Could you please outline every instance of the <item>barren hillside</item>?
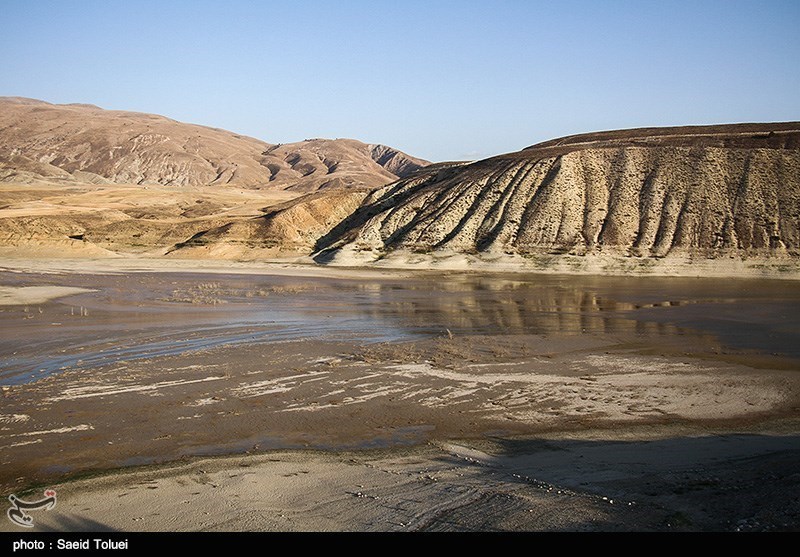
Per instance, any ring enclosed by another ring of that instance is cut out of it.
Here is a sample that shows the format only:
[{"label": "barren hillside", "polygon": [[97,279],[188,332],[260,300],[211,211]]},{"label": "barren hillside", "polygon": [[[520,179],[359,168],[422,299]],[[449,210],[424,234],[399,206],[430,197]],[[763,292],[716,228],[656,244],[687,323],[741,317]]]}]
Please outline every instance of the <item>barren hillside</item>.
[{"label": "barren hillside", "polygon": [[316,192],[264,209],[265,215],[228,223],[199,232],[184,242],[179,242],[166,253],[170,256],[186,258],[245,259],[249,260],[284,255],[306,256],[310,253],[317,239],[324,235],[354,211],[368,194],[368,190],[340,189],[331,189]]},{"label": "barren hillside", "polygon": [[800,123],[781,123],[628,130],[581,135],[550,141],[513,153],[461,166],[430,169],[373,192],[356,212],[317,243],[317,261],[360,262],[422,260],[417,255],[441,256],[466,255],[477,261],[501,257],[534,266],[560,255],[571,256],[574,267],[584,266],[585,256],[633,257],[653,261],[667,257],[714,258],[774,258],[796,267],[800,250]]},{"label": "barren hillside", "polygon": [[50,179],[96,183],[106,182],[179,186],[229,185],[246,188],[296,189],[306,191],[332,186],[381,186],[428,163],[388,147],[369,145],[353,140],[314,140],[282,145],[272,145],[262,141],[223,130],[178,122],[158,115],[130,112],[104,110],[91,105],[55,105],[38,100],[0,96],[0,181],[23,183]]}]

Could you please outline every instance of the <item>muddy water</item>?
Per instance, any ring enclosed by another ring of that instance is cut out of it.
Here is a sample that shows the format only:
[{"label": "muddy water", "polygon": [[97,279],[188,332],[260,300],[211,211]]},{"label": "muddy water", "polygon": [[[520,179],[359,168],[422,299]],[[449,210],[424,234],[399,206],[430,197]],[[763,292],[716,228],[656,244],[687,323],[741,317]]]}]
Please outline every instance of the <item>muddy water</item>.
[{"label": "muddy water", "polygon": [[677,352],[695,356],[749,358],[749,364],[795,369],[800,361],[800,283],[784,281],[611,277],[427,275],[413,280],[343,280],[263,276],[142,273],[127,275],[47,275],[0,273],[0,284],[15,286],[50,285],[78,286],[95,290],[39,305],[0,307],[0,385],[25,384],[69,369],[85,369],[145,357],[179,355],[218,346],[306,339],[347,340],[366,342],[402,340],[433,336],[466,334],[613,335],[630,342],[638,351]]}]

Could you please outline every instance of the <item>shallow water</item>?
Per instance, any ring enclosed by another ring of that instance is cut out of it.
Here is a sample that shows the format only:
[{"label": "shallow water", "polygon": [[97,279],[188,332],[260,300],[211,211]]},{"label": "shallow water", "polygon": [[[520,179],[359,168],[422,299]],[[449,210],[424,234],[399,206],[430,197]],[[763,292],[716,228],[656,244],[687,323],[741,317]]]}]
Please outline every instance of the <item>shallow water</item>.
[{"label": "shallow water", "polygon": [[430,275],[400,280],[352,280],[242,275],[209,275],[182,273],[139,273],[128,275],[51,275],[0,273],[0,284],[13,286],[52,285],[78,286],[96,290],[34,306],[10,306],[0,309],[0,385],[29,383],[66,369],[89,368],[139,358],[192,352],[222,345],[287,341],[312,338],[374,342],[409,340],[422,336],[478,334],[611,335],[635,344],[638,350],[671,350],[693,355],[743,355],[762,358],[762,364],[796,369],[800,358],[800,284],[787,281],[620,277]]}]

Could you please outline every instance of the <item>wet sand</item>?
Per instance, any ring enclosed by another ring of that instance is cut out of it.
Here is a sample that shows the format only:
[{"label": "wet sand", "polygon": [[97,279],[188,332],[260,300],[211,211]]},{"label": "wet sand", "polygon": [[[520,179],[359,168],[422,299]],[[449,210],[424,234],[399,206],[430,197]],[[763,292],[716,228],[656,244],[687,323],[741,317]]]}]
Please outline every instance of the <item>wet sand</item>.
[{"label": "wet sand", "polygon": [[0,272],[2,287],[84,288],[90,290],[36,303],[4,305],[0,314],[1,349],[0,478],[4,493],[34,493],[44,485],[57,487],[58,509],[36,515],[37,527],[47,529],[203,530],[795,530],[800,526],[799,466],[798,286],[793,282],[549,277],[364,276],[353,280],[284,271],[284,275],[158,272],[99,274]]}]

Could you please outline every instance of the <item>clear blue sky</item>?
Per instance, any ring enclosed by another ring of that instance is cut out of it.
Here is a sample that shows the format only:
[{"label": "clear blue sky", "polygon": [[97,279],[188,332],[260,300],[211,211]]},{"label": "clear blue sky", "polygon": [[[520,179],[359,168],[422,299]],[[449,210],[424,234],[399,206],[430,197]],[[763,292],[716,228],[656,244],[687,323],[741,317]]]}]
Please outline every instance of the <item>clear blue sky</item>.
[{"label": "clear blue sky", "polygon": [[56,103],[85,102],[108,108],[158,113],[182,121],[224,128],[275,143],[314,137],[345,137],[384,143],[431,160],[471,159],[517,150],[534,143],[572,133],[645,126],[800,120],[800,0],[461,0],[193,1],[173,0],[0,0],[0,96],[25,96]]}]

